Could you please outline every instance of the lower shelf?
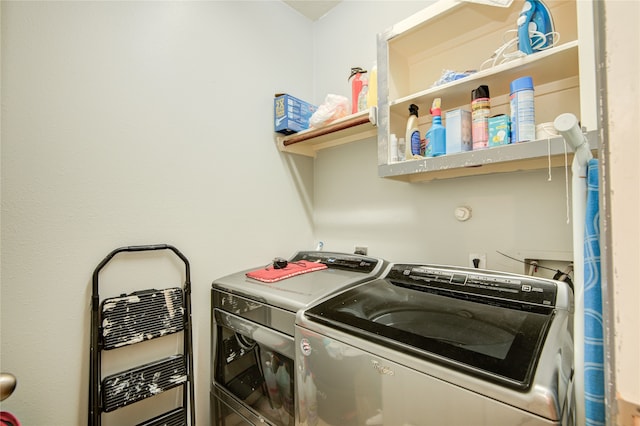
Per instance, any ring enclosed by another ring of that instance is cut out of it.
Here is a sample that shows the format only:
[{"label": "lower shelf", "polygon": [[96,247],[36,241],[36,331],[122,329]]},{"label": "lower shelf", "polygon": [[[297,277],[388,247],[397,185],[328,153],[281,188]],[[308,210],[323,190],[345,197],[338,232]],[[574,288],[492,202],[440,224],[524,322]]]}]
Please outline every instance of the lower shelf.
[{"label": "lower shelf", "polygon": [[377,136],[376,122],[377,118],[377,108],[373,107],[367,110],[353,114],[333,122],[320,128],[307,130],[287,136],[278,136],[276,142],[280,151],[313,157],[315,157],[317,151],[328,148],[367,138]]},{"label": "lower shelf", "polygon": [[[481,150],[465,152],[436,157],[405,161],[378,166],[378,173],[380,177],[388,178],[408,182],[418,182],[468,176],[526,170],[534,170],[565,165],[565,144],[563,138],[559,136],[553,138],[513,144]],[[592,131],[585,134],[590,146],[593,151],[598,148],[597,131]],[[571,165],[573,154],[570,147],[566,144],[567,164]]]}]

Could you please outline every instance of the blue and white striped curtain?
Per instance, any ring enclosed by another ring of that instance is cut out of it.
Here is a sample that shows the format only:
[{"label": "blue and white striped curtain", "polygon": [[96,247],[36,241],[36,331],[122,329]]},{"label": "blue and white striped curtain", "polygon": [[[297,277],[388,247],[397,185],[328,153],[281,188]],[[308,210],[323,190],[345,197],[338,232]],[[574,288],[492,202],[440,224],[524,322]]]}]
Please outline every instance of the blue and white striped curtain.
[{"label": "blue and white striped curtain", "polygon": [[598,159],[591,159],[588,164],[587,179],[587,193],[584,247],[584,378],[585,418],[587,426],[605,426],[604,379],[604,337],[600,263],[599,186]]}]

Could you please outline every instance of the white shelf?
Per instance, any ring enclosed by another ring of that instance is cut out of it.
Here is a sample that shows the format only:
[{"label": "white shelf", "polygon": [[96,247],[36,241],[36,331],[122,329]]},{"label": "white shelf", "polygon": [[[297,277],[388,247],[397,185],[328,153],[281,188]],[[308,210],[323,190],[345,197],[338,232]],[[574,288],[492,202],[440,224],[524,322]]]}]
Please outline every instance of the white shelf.
[{"label": "white shelf", "polygon": [[[474,151],[464,152],[447,155],[380,165],[378,169],[379,176],[407,182],[417,182],[485,174],[511,172],[525,170],[543,169],[549,167],[565,166],[565,147],[562,137],[554,138],[511,144]],[[596,130],[585,134],[592,150],[596,150],[598,146]],[[573,154],[567,144],[567,161],[570,168]]]},{"label": "white shelf", "polygon": [[480,85],[488,85],[494,93],[508,93],[510,82],[522,76],[531,76],[536,87],[557,81],[571,78],[579,75],[578,64],[578,44],[576,40],[544,51],[522,57],[470,75],[464,78],[445,84],[427,89],[391,102],[390,107],[394,110],[407,111],[411,103],[428,106],[437,97],[442,97],[447,104],[453,106],[464,105],[470,103],[470,93]]}]

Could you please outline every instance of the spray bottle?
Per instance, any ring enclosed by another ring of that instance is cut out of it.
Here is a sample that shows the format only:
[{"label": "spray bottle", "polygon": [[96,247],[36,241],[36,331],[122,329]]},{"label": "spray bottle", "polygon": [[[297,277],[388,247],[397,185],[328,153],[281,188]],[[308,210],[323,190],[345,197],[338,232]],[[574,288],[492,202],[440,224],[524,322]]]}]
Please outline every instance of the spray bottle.
[{"label": "spray bottle", "polygon": [[358,67],[351,68],[351,73],[348,79],[351,83],[351,93],[352,109],[351,113],[354,114],[358,112],[358,102],[361,90],[363,86],[363,82],[362,75],[368,71]]},{"label": "spray bottle", "polygon": [[430,149],[430,156],[438,156],[446,154],[446,149],[445,128],[442,124],[441,113],[441,98],[435,98],[432,104],[432,108],[430,110],[432,117],[432,127],[427,131],[426,136],[427,145]]},{"label": "spray bottle", "polygon": [[406,132],[405,136],[406,150],[405,159],[409,160],[422,155],[422,151],[420,134],[418,126],[418,106],[412,103],[409,107],[410,116],[407,122]]}]

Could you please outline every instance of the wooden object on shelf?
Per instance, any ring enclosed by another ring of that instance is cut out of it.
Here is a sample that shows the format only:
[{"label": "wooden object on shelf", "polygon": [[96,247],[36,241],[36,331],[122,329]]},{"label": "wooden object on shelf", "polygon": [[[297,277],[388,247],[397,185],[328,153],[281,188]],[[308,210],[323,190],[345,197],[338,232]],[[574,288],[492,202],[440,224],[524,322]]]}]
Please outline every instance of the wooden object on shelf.
[{"label": "wooden object on shelf", "polygon": [[376,122],[377,112],[375,107],[342,118],[322,127],[303,131],[292,135],[277,137],[277,143],[279,150],[291,153],[313,157],[315,157],[317,151],[370,137],[374,137],[377,135]]}]

